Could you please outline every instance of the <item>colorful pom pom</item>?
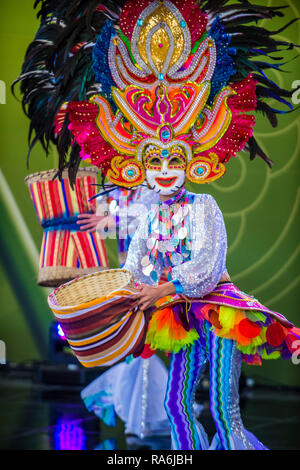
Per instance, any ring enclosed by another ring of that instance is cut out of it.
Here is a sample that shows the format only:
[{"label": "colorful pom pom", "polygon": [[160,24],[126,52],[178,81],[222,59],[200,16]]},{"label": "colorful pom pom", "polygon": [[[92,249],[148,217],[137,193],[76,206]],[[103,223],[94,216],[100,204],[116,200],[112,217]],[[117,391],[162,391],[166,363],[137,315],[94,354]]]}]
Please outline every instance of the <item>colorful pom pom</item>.
[{"label": "colorful pom pom", "polygon": [[294,334],[290,333],[288,333],[285,339],[285,343],[287,347],[291,354],[293,354],[299,349],[300,345],[300,339],[295,336]]},{"label": "colorful pom pom", "polygon": [[266,337],[267,341],[271,346],[276,347],[281,345],[287,336],[285,330],[278,322],[271,324],[267,329],[266,333]]},{"label": "colorful pom pom", "polygon": [[168,308],[156,311],[153,315],[149,323],[146,339],[146,344],[153,350],[159,349],[164,351],[168,351],[176,353],[194,343],[199,337],[199,335],[195,329],[188,331],[183,327],[180,321],[177,321],[172,308]]},{"label": "colorful pom pom", "polygon": [[242,335],[248,338],[253,338],[257,337],[260,333],[261,329],[256,323],[246,318],[239,323],[239,329]]}]

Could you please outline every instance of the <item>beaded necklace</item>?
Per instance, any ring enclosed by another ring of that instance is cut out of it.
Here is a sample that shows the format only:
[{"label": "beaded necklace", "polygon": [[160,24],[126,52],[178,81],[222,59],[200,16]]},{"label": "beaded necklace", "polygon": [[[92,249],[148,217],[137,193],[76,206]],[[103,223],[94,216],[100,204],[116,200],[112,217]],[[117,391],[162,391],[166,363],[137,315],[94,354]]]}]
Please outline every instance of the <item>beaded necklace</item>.
[{"label": "beaded necklace", "polygon": [[188,229],[190,222],[190,205],[192,201],[192,196],[183,187],[180,192],[175,196],[166,201],[158,203],[150,213],[150,234],[146,244],[148,249],[147,254],[141,259],[142,270],[145,276],[149,276],[154,282],[158,281],[157,273],[155,268],[157,261],[160,257],[165,267],[170,267],[178,265],[185,261],[190,256],[191,246],[191,242]]}]

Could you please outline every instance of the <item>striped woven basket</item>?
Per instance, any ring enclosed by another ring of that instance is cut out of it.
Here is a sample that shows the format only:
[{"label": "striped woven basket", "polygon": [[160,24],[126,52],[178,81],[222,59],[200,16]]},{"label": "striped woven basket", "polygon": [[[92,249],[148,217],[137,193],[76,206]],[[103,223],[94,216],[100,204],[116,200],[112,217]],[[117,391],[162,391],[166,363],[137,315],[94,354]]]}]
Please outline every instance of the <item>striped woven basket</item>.
[{"label": "striped woven basket", "polygon": [[48,303],[56,319],[59,323],[65,335],[72,350],[81,364],[86,367],[105,366],[110,366],[132,354],[136,356],[140,354],[144,346],[145,336],[149,321],[148,314],[140,311],[134,306],[135,302],[132,296],[135,292],[134,280],[130,272],[123,269],[111,269],[83,276],[73,280],[55,289],[48,297]]},{"label": "striped woven basket", "polygon": [[63,172],[61,182],[56,176],[58,170],[48,170],[32,174],[25,178],[25,182],[28,186],[33,205],[40,223],[43,229],[43,238],[41,243],[38,280],[38,285],[55,288],[76,277],[96,272],[108,268],[108,260],[104,241],[99,233],[82,231],[76,223],[78,214],[88,213],[96,209],[96,200],[89,201],[96,194],[97,168],[91,167],[78,169],[74,189],[70,184],[67,169]]}]

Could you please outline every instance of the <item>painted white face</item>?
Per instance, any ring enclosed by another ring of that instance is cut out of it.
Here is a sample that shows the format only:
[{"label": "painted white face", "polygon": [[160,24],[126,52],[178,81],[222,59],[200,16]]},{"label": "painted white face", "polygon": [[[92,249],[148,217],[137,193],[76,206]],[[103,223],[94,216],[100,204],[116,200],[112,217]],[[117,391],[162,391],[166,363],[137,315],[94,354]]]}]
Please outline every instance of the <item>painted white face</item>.
[{"label": "painted white face", "polygon": [[186,159],[184,149],[177,146],[172,147],[168,150],[163,150],[151,144],[145,153],[144,159],[146,171],[146,178],[149,185],[158,194],[166,196],[171,195],[179,190],[184,185],[186,174]]}]

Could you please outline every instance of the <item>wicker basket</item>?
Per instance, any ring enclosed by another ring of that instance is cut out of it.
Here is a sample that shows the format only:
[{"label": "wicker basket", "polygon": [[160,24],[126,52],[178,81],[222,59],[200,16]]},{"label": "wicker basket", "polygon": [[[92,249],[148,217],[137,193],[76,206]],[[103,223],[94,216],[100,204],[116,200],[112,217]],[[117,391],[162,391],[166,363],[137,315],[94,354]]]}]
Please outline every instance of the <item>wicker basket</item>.
[{"label": "wicker basket", "polygon": [[49,296],[59,307],[70,307],[75,306],[98,299],[104,296],[107,296],[115,291],[118,291],[128,289],[134,292],[135,288],[132,274],[128,271],[123,269],[110,269],[79,277],[61,286],[54,291],[54,297]]},{"label": "wicker basket", "polygon": [[113,269],[98,272],[75,279],[54,290],[48,297],[48,303],[56,319],[59,323],[75,355],[82,365],[86,367],[107,366],[113,365],[131,354],[136,356],[140,354],[143,348],[150,314],[142,312],[136,307],[134,298],[135,288],[133,277],[129,271],[122,269]]},{"label": "wicker basket", "polygon": [[44,230],[41,248],[38,278],[38,285],[49,287],[56,287],[76,277],[91,273],[108,268],[108,260],[105,245],[100,234],[96,232],[91,233],[80,231],[76,221],[78,214],[90,212],[95,210],[95,200],[89,201],[96,193],[97,173],[97,168],[87,167],[78,170],[74,188],[71,187],[66,169],[62,174],[62,180],[55,178],[58,170],[49,170],[35,173],[26,177],[25,182],[28,186],[31,198],[40,223]]}]

